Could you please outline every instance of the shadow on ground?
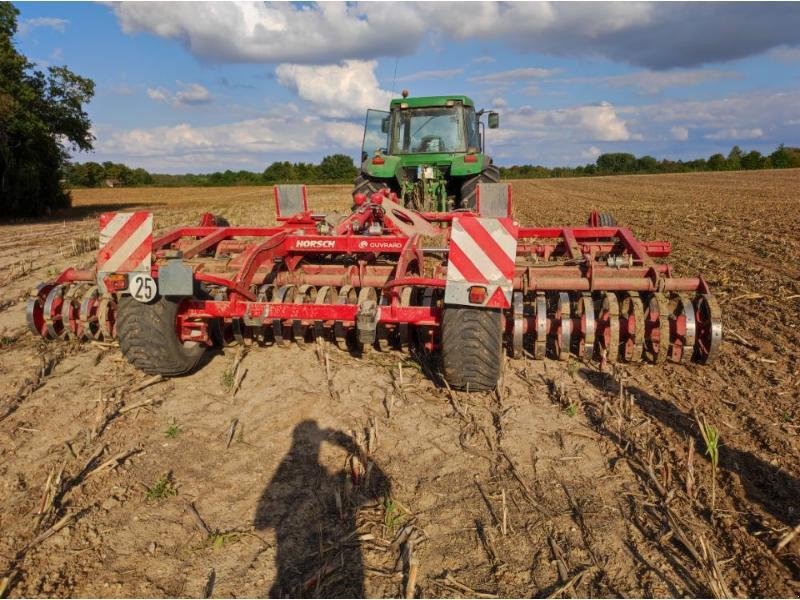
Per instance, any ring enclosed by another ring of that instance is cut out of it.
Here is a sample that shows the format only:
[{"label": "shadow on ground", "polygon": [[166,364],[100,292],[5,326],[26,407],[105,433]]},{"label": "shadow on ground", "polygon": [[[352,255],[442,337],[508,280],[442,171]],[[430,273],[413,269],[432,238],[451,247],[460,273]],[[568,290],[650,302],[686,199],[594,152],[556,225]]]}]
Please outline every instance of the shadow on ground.
[{"label": "shadow on ground", "polygon": [[[268,593],[271,598],[298,597],[343,597],[358,598],[364,596],[364,576],[362,550],[358,538],[356,517],[360,505],[390,495],[390,482],[375,463],[364,480],[351,487],[347,480],[352,475],[343,469],[332,474],[319,462],[322,442],[329,442],[345,450],[349,455],[359,455],[354,439],[339,430],[320,429],[316,421],[306,420],[295,426],[291,447],[263,492],[257,506],[254,519],[255,529],[274,529],[277,541],[276,578]],[[341,499],[341,513],[337,504],[337,493]]]}]

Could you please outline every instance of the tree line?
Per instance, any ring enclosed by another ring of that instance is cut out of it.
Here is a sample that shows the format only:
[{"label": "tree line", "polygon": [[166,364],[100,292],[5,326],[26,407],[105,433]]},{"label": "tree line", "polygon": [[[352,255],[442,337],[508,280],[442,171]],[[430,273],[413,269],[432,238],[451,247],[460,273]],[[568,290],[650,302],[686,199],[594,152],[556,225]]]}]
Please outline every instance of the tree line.
[{"label": "tree line", "polygon": [[[273,162],[261,173],[244,170],[215,172],[207,174],[152,174],[141,168],[131,168],[125,165],[108,161],[102,163],[92,162],[67,164],[64,169],[65,184],[72,188],[116,186],[130,187],[143,186],[165,187],[204,186],[270,185],[278,183],[351,183],[358,171],[349,155],[335,154],[323,158],[319,164],[283,161]],[[800,168],[800,149],[781,145],[768,156],[756,151],[745,152],[735,145],[727,156],[718,153],[709,157],[686,161],[665,159],[659,160],[651,156],[638,157],[629,153],[602,153],[594,163],[573,167],[548,167],[537,165],[519,165],[499,168],[503,179],[572,177],[627,174],[645,174],[789,168]]]},{"label": "tree line", "polygon": [[509,167],[500,167],[501,178],[507,179],[524,178],[542,178],[629,174],[644,174],[746,170],[800,167],[800,148],[780,146],[775,151],[766,156],[755,150],[746,153],[738,146],[734,146],[727,156],[720,153],[714,154],[707,159],[702,158],[686,161],[665,159],[659,160],[649,155],[638,157],[629,153],[606,153],[599,156],[594,163],[573,167],[546,167],[538,165],[517,165]]},{"label": "tree line", "polygon": [[61,173],[70,151],[90,150],[94,139],[90,131],[90,121],[83,107],[94,95],[94,81],[72,73],[67,67],[50,67],[45,71],[40,70],[13,46],[13,37],[17,30],[18,10],[9,2],[0,2],[0,216],[36,216],[57,208],[70,206],[70,198],[61,185]]},{"label": "tree line", "polygon": [[277,183],[351,183],[358,171],[351,157],[341,154],[333,154],[323,158],[319,164],[285,161],[273,162],[261,173],[244,170],[235,171],[229,170],[204,174],[180,174],[176,175],[151,173],[141,168],[131,168],[125,165],[108,161],[101,163],[94,162],[74,163],[67,165],[64,170],[65,183],[70,187],[118,187],[152,186],[163,187],[261,185],[271,185]]}]

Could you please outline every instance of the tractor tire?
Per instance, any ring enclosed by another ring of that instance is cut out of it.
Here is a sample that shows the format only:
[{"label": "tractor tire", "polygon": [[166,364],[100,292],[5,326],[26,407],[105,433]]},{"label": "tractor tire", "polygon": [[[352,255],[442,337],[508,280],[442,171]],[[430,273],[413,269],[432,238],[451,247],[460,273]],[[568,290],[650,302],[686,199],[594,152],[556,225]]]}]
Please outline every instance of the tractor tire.
[{"label": "tractor tire", "polygon": [[460,208],[474,211],[477,207],[477,185],[480,183],[499,183],[500,179],[500,172],[497,166],[490,164],[485,167],[480,173],[465,180],[461,187],[461,201]]},{"label": "tractor tire", "polygon": [[495,389],[500,379],[504,354],[501,312],[493,309],[452,306],[446,306],[443,313],[441,340],[442,362],[444,376],[448,384],[454,389],[474,391],[487,391]]},{"label": "tractor tire", "polygon": [[139,369],[148,374],[167,376],[175,376],[185,374],[193,370],[198,364],[206,351],[206,346],[199,343],[180,343],[175,330],[175,324],[179,303],[160,296],[152,302],[147,304],[139,302],[130,296],[123,296],[119,301],[117,321],[117,332],[122,353],[129,362]]},{"label": "tractor tire", "polygon": [[612,227],[617,225],[616,219],[609,213],[599,213],[599,223],[600,227]]},{"label": "tractor tire", "polygon": [[373,194],[388,186],[382,182],[371,179],[363,174],[359,174],[354,180],[354,185],[352,194],[354,198],[356,194],[364,194],[368,198]]}]

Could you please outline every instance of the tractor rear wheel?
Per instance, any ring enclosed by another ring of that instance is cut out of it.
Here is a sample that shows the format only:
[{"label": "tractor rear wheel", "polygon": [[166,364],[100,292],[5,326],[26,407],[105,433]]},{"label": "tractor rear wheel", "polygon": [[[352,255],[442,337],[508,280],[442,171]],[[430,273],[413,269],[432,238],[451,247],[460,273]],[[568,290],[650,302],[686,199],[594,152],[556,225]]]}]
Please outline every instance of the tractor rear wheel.
[{"label": "tractor rear wheel", "polygon": [[206,351],[206,346],[196,342],[182,343],[179,339],[175,327],[179,303],[160,296],[154,301],[148,304],[142,303],[129,296],[123,296],[119,303],[117,317],[117,333],[122,353],[131,364],[148,374],[159,374],[165,376],[175,376],[187,373],[195,368]]},{"label": "tractor rear wheel", "polygon": [[609,227],[616,226],[617,222],[615,218],[609,213],[600,213],[600,227]]},{"label": "tractor rear wheel", "polygon": [[354,180],[354,185],[352,194],[354,198],[356,194],[364,194],[368,199],[373,194],[388,186],[381,182],[372,179],[362,173],[357,176]]},{"label": "tractor rear wheel", "polygon": [[461,190],[461,201],[460,208],[475,211],[477,207],[477,185],[480,183],[499,183],[500,179],[500,172],[497,166],[490,164],[485,167],[480,173],[467,179],[462,183]]},{"label": "tractor rear wheel", "polygon": [[441,348],[444,377],[450,386],[455,389],[475,391],[493,390],[497,385],[501,374],[503,355],[502,340],[503,336],[501,315],[500,311],[494,309],[447,306],[444,310],[442,321]]}]

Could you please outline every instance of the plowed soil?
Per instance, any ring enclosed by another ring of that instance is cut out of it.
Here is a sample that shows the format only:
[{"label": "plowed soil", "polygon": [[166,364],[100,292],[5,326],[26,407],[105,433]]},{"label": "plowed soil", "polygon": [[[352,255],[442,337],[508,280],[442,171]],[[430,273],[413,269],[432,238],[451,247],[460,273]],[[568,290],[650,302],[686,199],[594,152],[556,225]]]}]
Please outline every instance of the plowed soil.
[{"label": "plowed soil", "polygon": [[[193,222],[206,210],[224,215],[234,224],[274,222],[269,188],[105,190],[75,191],[75,208],[44,221],[0,225],[0,596],[404,596],[410,574],[416,597],[796,596],[800,590],[800,514],[800,236],[800,171],[786,171],[523,181],[513,181],[516,216],[524,223],[547,225],[584,223],[590,209],[609,211],[642,238],[672,241],[675,274],[705,277],[722,306],[726,342],[713,365],[620,365],[603,373],[594,362],[506,360],[503,384],[495,394],[449,393],[436,376],[436,363],[392,351],[356,357],[332,347],[225,349],[192,375],[156,383],[126,363],[115,344],[48,342],[33,337],[24,327],[24,300],[31,288],[68,267],[92,264],[98,212],[143,207],[154,210],[158,228]],[[347,209],[349,186],[311,187],[310,201],[319,210]],[[719,432],[716,474],[700,428],[701,421]]]}]

